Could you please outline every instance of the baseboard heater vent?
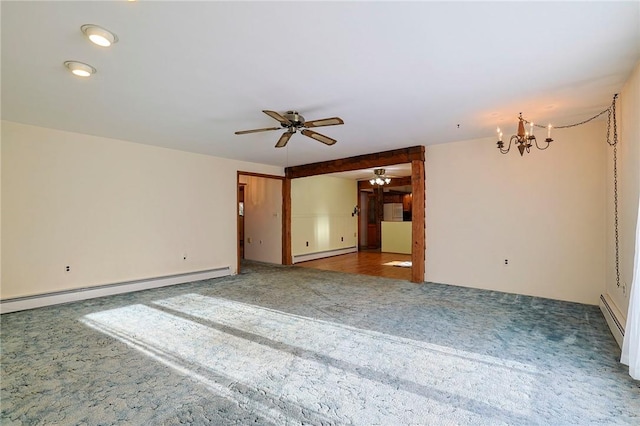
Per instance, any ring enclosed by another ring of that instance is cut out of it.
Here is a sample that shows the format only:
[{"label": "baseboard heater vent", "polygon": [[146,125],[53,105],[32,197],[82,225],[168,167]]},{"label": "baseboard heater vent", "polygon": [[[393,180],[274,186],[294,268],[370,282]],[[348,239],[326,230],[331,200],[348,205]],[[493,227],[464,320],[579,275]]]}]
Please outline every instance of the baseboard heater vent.
[{"label": "baseboard heater vent", "polygon": [[313,260],[345,254],[357,252],[357,246],[347,247],[347,248],[331,250],[324,251],[305,254],[295,255],[291,256],[293,257],[292,261],[294,264],[305,261]]},{"label": "baseboard heater vent", "polygon": [[6,299],[0,300],[0,313],[2,314],[41,307],[106,296],[150,289],[225,276],[231,275],[230,266],[158,277],[82,288],[30,296]]},{"label": "baseboard heater vent", "polygon": [[607,296],[601,295],[599,304],[600,308],[611,331],[619,346],[622,347],[625,327],[624,318],[611,299]]}]

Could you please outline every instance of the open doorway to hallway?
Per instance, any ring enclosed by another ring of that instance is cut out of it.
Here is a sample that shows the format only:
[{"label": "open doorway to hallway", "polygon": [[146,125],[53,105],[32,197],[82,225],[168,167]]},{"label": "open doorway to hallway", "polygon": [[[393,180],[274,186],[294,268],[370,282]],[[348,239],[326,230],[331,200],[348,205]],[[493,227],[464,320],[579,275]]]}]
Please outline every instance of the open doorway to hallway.
[{"label": "open doorway to hallway", "polygon": [[283,264],[283,177],[245,172],[238,172],[237,185],[238,190],[237,225],[237,272],[241,273],[241,263],[243,259],[275,264]]}]

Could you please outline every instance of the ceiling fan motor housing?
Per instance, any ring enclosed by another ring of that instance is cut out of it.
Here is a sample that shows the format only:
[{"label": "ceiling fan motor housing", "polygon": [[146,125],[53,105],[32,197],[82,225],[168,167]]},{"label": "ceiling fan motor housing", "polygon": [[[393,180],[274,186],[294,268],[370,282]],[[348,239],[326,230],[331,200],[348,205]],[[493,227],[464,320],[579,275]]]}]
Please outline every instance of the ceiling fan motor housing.
[{"label": "ceiling fan motor housing", "polygon": [[304,126],[305,120],[303,116],[301,115],[296,111],[287,111],[287,112],[284,116],[290,123],[291,121],[291,125],[288,125],[284,123],[281,123],[282,127],[287,127],[291,128],[292,127],[296,128],[296,129]]}]

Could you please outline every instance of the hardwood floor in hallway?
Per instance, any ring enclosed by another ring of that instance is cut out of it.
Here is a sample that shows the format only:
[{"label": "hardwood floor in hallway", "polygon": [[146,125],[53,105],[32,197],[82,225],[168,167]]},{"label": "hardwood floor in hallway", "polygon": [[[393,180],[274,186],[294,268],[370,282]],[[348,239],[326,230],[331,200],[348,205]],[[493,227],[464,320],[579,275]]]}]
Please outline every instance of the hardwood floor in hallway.
[{"label": "hardwood floor in hallway", "polygon": [[297,263],[296,266],[318,269],[375,276],[405,280],[409,281],[411,278],[411,267],[404,267],[385,265],[385,263],[396,261],[407,262],[411,261],[411,255],[390,253],[382,253],[378,251],[359,251],[359,252],[325,258]]}]

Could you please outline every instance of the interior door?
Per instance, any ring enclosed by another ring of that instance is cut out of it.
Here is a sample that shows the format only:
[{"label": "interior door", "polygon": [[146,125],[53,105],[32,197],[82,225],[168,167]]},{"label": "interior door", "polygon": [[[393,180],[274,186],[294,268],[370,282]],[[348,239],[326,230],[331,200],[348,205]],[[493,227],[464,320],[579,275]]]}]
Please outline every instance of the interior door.
[{"label": "interior door", "polygon": [[375,193],[373,193],[368,195],[367,200],[367,249],[377,248],[380,246],[380,242],[378,228],[378,219],[377,198]]}]

